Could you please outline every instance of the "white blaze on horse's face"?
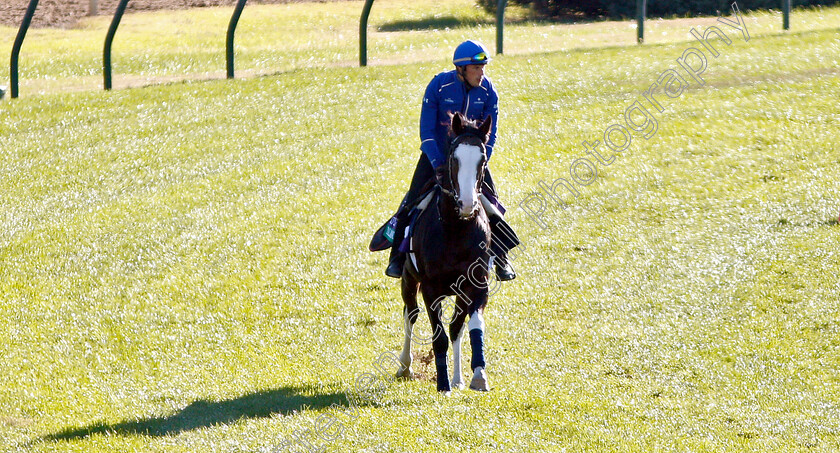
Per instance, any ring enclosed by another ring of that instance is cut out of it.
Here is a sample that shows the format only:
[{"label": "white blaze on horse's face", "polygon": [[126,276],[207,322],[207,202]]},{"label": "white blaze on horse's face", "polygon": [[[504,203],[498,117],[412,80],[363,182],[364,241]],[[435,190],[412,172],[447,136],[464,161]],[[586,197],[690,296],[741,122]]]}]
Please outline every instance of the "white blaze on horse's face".
[{"label": "white blaze on horse's face", "polygon": [[483,165],[484,155],[482,147],[463,143],[458,145],[454,152],[454,157],[458,163],[457,186],[458,207],[460,217],[465,218],[472,216],[477,209],[479,200],[478,195],[478,176],[480,172],[479,166]]}]

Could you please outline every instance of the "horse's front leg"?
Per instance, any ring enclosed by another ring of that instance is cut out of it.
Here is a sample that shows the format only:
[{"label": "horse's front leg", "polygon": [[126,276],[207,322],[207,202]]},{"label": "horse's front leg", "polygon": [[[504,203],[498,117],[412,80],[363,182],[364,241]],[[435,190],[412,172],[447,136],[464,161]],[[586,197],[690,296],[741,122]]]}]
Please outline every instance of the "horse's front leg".
[{"label": "horse's front leg", "polygon": [[485,325],[483,315],[483,308],[477,308],[470,316],[468,325],[469,331],[472,355],[471,360],[471,367],[473,371],[473,376],[469,388],[473,390],[482,391],[489,391],[489,385],[485,368],[486,364],[484,354],[484,339]]},{"label": "horse's front leg", "polygon": [[437,377],[437,390],[441,392],[447,393],[451,392],[451,387],[448,375],[448,366],[447,353],[449,346],[449,342],[442,320],[442,310],[436,298],[431,294],[427,294],[424,290],[424,300],[425,300],[433,334],[433,347]]}]

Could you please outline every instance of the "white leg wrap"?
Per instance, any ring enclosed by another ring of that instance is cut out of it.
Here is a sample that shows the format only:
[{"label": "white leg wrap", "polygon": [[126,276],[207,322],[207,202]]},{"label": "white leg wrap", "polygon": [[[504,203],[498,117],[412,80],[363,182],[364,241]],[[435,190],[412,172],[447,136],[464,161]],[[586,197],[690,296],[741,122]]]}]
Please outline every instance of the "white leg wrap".
[{"label": "white leg wrap", "polygon": [[480,311],[476,311],[475,313],[471,315],[469,320],[468,325],[469,330],[473,330],[478,329],[484,332],[485,328],[485,324],[484,321],[483,316]]}]

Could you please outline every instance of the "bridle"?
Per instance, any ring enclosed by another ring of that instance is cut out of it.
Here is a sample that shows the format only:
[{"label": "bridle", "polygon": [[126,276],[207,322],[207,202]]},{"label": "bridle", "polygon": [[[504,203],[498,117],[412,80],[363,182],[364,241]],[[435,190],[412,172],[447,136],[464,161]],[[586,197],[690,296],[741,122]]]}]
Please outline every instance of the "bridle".
[{"label": "bridle", "polygon": [[[458,192],[454,190],[454,183],[452,179],[453,170],[453,166],[455,162],[454,153],[458,146],[470,139],[475,139],[476,145],[481,148],[482,153],[486,155],[486,149],[484,143],[484,138],[476,131],[472,131],[468,130],[453,139],[450,145],[447,157],[447,169],[446,176],[449,189],[440,184],[438,186],[441,192],[453,198],[456,206],[460,198]],[[478,176],[477,183],[477,187],[481,188],[483,184],[484,174],[483,169]],[[482,165],[486,165],[485,161]]]}]

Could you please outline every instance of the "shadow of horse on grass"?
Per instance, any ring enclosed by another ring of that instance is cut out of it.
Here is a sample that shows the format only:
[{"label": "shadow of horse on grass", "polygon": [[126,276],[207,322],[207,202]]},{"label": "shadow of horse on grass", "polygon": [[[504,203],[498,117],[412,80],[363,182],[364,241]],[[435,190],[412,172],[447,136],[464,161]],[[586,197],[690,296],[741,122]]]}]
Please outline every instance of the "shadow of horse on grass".
[{"label": "shadow of horse on grass", "polygon": [[47,435],[38,440],[47,441],[75,440],[98,434],[107,434],[161,436],[175,435],[184,432],[212,426],[230,424],[242,419],[265,418],[276,414],[287,415],[297,411],[322,409],[334,406],[341,408],[351,407],[347,397],[343,392],[321,392],[315,387],[283,387],[274,389],[255,392],[229,400],[218,401],[200,400],[192,402],[186,407],[171,415],[147,418],[110,424],[102,422],[80,427],[71,427],[59,432]]}]

